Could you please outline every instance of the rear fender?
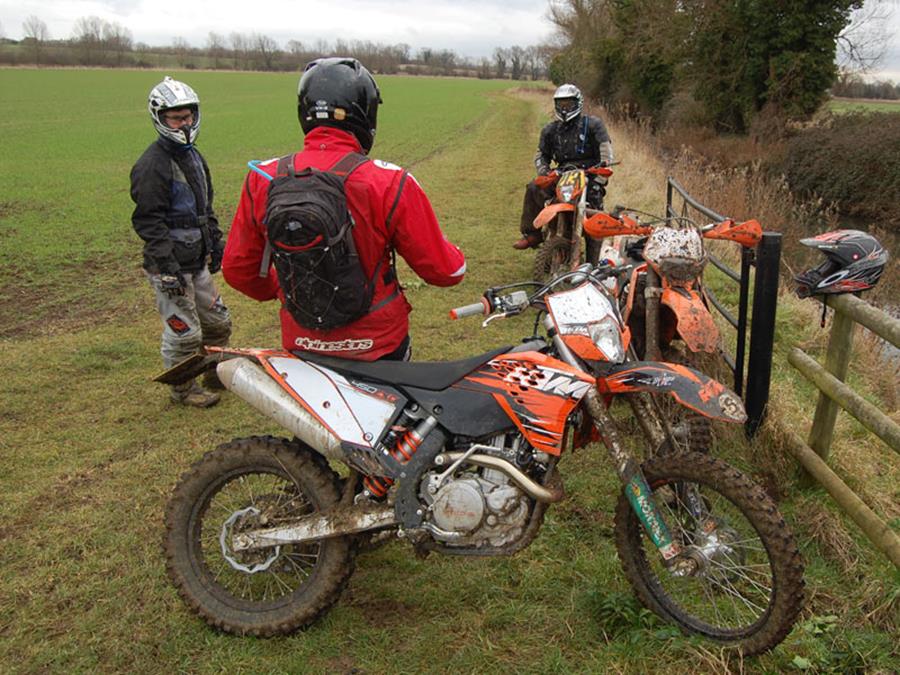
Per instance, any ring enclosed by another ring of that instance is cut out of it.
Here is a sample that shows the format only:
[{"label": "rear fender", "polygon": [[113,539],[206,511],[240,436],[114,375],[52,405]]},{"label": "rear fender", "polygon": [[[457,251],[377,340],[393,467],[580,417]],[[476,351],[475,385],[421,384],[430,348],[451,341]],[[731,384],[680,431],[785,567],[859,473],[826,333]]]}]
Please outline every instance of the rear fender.
[{"label": "rear fender", "polygon": [[240,357],[248,357],[257,361],[260,353],[282,353],[262,350],[231,348],[223,347],[205,347],[203,352],[195,353],[162,373],[154,377],[153,381],[170,385],[176,385],[183,384],[199,376],[209,370],[213,370],[220,363],[227,360]]},{"label": "rear fender", "polygon": [[575,211],[577,207],[573,204],[565,203],[554,203],[545,207],[538,215],[533,222],[534,227],[539,229],[543,227],[556,217],[559,213],[571,211]]},{"label": "rear fender", "polygon": [[663,362],[639,361],[608,366],[598,378],[597,386],[600,393],[615,395],[645,392],[668,394],[681,404],[706,417],[732,423],[742,423],[747,420],[744,407],[739,397],[725,386],[694,369],[682,365]]},{"label": "rear fender", "polygon": [[690,351],[713,353],[718,349],[719,332],[714,320],[701,295],[696,289],[683,287],[677,288],[668,287],[664,289],[661,295],[660,302],[674,313],[677,321],[677,334],[685,343]]}]

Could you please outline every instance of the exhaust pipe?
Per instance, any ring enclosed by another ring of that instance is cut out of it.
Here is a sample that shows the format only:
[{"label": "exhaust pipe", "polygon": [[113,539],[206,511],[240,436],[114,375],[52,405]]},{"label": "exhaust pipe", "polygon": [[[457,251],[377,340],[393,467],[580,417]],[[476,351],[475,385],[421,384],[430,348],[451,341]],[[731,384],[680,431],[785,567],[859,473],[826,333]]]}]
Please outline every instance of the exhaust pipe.
[{"label": "exhaust pipe", "polygon": [[302,441],[329,459],[344,461],[344,457],[339,440],[308,411],[303,407],[260,367],[245,357],[225,360],[217,365],[216,372],[225,387],[265,416],[271,419],[292,432]]}]

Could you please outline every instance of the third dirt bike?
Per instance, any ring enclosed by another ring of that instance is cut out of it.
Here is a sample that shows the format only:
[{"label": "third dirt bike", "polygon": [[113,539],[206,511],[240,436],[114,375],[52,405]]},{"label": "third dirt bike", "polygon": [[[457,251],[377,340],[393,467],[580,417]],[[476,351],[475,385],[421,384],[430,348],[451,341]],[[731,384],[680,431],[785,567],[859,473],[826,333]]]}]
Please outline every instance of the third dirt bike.
[{"label": "third dirt bike", "polygon": [[[702,226],[689,219],[681,217],[640,219],[645,215],[618,205],[611,213],[595,212],[584,223],[585,233],[603,243],[603,253],[634,263],[633,272],[619,285],[618,292],[623,319],[631,330],[632,344],[636,358],[661,359],[687,364],[717,376],[723,363],[720,334],[710,309],[711,303],[703,283],[703,273],[709,257],[704,243],[707,239],[732,241],[746,248],[754,248],[762,237],[762,228],[756,220],[737,222],[730,219]],[[664,406],[680,440],[680,448],[701,452],[706,451],[711,440],[709,421],[682,409]]]},{"label": "third dirt bike", "polygon": [[537,281],[547,281],[565,272],[571,271],[585,260],[593,264],[597,262],[599,254],[599,244],[589,239],[585,242],[583,251],[583,224],[588,211],[587,195],[590,180],[601,180],[605,182],[613,173],[611,169],[604,167],[593,167],[584,169],[564,164],[546,175],[535,178],[535,184],[544,189],[554,188],[554,197],[544,208],[534,220],[534,226],[542,231],[543,241],[536,254],[533,270],[533,278]]}]

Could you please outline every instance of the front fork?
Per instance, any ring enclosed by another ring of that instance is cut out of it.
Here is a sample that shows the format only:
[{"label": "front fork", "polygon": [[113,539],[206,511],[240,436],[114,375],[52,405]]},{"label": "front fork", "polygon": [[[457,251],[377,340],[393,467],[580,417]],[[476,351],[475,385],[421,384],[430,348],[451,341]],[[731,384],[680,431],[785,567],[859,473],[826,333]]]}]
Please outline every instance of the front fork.
[{"label": "front fork", "polygon": [[587,408],[600,435],[612,458],[618,475],[625,487],[626,496],[648,535],[661,554],[667,566],[672,564],[681,551],[680,545],[674,541],[667,525],[652,496],[652,492],[636,460],[624,447],[619,437],[617,429],[606,408],[596,387],[592,387],[586,397]]}]

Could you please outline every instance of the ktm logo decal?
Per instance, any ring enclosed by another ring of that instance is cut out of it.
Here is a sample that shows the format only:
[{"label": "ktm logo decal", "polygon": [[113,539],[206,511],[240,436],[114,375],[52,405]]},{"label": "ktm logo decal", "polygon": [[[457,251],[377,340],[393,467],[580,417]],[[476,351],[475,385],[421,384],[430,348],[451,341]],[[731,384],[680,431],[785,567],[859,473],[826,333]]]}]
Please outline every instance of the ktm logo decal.
[{"label": "ktm logo decal", "polygon": [[535,387],[539,390],[551,394],[567,397],[571,397],[580,398],[587,390],[591,384],[565,375],[558,375],[539,382]]}]

